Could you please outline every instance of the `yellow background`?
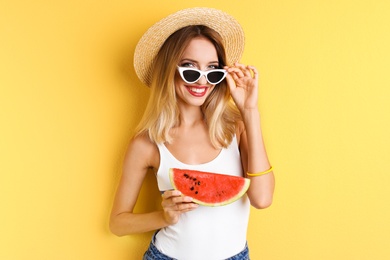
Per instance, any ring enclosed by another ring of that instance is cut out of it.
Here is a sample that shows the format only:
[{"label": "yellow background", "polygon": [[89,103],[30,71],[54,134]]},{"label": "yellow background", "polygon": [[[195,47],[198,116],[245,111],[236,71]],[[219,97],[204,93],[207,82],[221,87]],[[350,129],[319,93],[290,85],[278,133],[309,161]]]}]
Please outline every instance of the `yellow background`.
[{"label": "yellow background", "polygon": [[[261,72],[260,108],[267,147],[277,178],[275,201],[271,208],[259,211],[252,210],[248,237],[252,259],[390,259],[390,201],[390,77],[390,2],[386,0],[344,0],[314,1],[310,0],[176,1],[145,0],[81,1],[28,1],[0,0],[0,210],[0,259],[140,259],[152,233],[117,238],[108,231],[108,218],[126,144],[145,108],[149,92],[136,78],[132,64],[133,53],[137,40],[148,27],[166,15],[185,7],[204,6],[219,8],[235,16],[241,23],[246,33],[247,42],[243,62],[256,65]],[[152,210],[160,206],[154,178],[148,177],[137,211]]]}]

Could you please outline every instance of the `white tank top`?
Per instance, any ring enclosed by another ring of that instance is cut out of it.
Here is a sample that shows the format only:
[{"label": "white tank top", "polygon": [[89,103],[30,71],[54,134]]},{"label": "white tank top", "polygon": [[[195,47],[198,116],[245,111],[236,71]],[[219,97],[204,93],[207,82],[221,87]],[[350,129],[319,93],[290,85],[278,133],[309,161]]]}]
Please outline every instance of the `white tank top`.
[{"label": "white tank top", "polygon": [[[219,260],[226,259],[237,254],[243,250],[245,246],[250,207],[249,200],[245,194],[242,198],[233,203],[224,206],[216,207],[212,207],[200,206],[195,210],[182,214],[178,223],[164,228],[157,233],[155,244],[158,249],[163,253],[173,258],[181,260]],[[169,151],[164,144],[159,144],[158,147],[160,154],[160,164],[157,174],[158,188],[162,191],[173,189],[169,179],[169,168],[175,168],[188,169],[211,172],[233,175],[238,176],[243,176],[241,161],[236,137],[234,137],[232,142],[227,149],[222,149],[216,158],[209,162],[197,165],[189,165],[181,162],[174,157]]]}]

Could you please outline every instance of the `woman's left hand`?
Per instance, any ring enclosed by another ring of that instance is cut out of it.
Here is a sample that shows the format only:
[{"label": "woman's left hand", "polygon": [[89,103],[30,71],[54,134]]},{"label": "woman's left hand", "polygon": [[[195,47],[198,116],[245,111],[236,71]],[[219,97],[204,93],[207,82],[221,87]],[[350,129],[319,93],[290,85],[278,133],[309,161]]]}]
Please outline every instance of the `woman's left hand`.
[{"label": "woman's left hand", "polygon": [[244,111],[248,109],[257,109],[258,95],[258,81],[259,75],[257,69],[253,66],[246,66],[242,64],[236,63],[232,66],[227,66],[223,67],[229,72],[226,78],[233,99],[237,106],[240,111]]}]

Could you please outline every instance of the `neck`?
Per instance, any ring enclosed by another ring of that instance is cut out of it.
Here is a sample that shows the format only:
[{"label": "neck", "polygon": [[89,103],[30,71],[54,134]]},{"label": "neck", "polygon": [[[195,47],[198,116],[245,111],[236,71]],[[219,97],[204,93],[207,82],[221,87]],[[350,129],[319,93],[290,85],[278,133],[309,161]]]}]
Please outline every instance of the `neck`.
[{"label": "neck", "polygon": [[200,107],[188,106],[179,105],[180,115],[180,126],[188,126],[190,127],[196,125],[200,123],[204,123],[204,117]]}]

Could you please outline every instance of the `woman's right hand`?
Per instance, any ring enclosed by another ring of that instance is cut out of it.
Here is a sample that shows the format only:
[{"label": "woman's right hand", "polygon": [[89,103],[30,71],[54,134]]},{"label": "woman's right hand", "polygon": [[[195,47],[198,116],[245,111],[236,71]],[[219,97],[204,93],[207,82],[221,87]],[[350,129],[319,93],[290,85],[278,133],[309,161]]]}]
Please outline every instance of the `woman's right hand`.
[{"label": "woman's right hand", "polygon": [[168,190],[163,193],[162,198],[162,202],[161,204],[163,208],[165,221],[170,225],[176,224],[179,220],[181,214],[195,209],[199,206],[198,205],[192,202],[192,198],[187,196],[182,196],[181,192],[177,190]]}]

